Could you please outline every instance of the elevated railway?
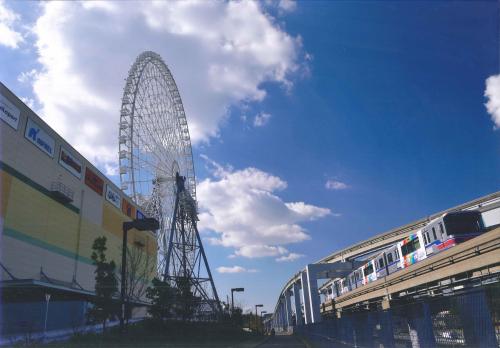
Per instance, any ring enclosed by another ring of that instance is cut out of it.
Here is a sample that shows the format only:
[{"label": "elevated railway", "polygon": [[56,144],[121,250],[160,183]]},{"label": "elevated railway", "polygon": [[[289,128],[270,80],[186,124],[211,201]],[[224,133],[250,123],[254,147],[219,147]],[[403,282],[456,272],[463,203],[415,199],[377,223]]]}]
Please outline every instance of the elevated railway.
[{"label": "elevated railway", "polygon": [[[338,297],[333,301],[329,300],[321,303],[320,292],[331,285],[332,280],[346,275],[359,266],[359,260],[398,242],[426,225],[429,221],[449,212],[468,210],[476,210],[482,213],[483,219],[488,220],[490,225],[500,224],[500,191],[479,198],[434,214],[378,235],[335,252],[300,270],[291,277],[282,288],[273,314],[272,324],[278,330],[286,330],[296,325],[319,323],[322,319],[322,315],[335,313],[339,316],[342,311],[363,307],[368,310],[372,305],[387,308],[394,299],[398,299],[410,294],[419,295],[437,296],[443,287],[448,289],[458,282],[468,281],[497,278],[500,270],[500,228],[490,228],[490,231],[478,237],[440,253],[399,272],[390,275]],[[317,286],[320,279],[327,280],[322,286]]]},{"label": "elevated railway", "polygon": [[439,296],[444,289],[462,288],[465,280],[470,283],[471,281],[484,279],[489,280],[500,277],[500,226],[477,237],[415,264],[408,268],[392,274],[354,290],[325,304],[324,311],[334,310],[341,311],[358,304],[364,306],[378,304],[386,308],[390,305],[390,301],[411,295],[432,296]]}]

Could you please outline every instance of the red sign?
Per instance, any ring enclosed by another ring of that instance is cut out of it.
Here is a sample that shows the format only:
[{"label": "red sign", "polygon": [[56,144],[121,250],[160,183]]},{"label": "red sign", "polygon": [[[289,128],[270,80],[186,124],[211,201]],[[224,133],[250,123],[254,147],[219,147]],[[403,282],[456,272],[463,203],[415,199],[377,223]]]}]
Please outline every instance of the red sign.
[{"label": "red sign", "polygon": [[85,184],[88,186],[97,193],[102,196],[103,195],[104,181],[103,179],[102,179],[96,174],[88,168],[86,168],[85,175]]},{"label": "red sign", "polygon": [[122,202],[122,210],[124,214],[134,219],[135,217],[136,219],[136,210],[134,206],[129,202],[125,199],[123,199]]}]

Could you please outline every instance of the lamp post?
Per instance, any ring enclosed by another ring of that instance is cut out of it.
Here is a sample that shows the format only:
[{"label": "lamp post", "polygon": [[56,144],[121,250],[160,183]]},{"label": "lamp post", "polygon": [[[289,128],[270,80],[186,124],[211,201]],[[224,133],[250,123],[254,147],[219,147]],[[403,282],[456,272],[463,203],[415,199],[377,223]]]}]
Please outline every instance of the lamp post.
[{"label": "lamp post", "polygon": [[259,304],[255,305],[255,317],[256,331],[258,331],[258,315],[257,313],[258,307],[263,307],[263,304]]},{"label": "lamp post", "polygon": [[262,331],[263,335],[265,333],[265,329],[263,319],[263,315],[267,313],[267,311],[261,311],[260,315],[261,319],[262,327]]},{"label": "lamp post", "polygon": [[51,296],[51,294],[45,294],[46,306],[45,316],[44,327],[44,341],[46,338],[47,325],[48,317],[49,303]]},{"label": "lamp post", "polygon": [[154,231],[159,229],[159,221],[153,218],[145,218],[143,219],[137,219],[130,221],[124,222],[122,227],[123,231],[122,254],[121,277],[121,297],[120,295],[121,305],[120,328],[122,333],[124,330],[125,306],[126,273],[126,261],[127,235],[129,230],[134,228],[140,231],[147,231],[145,230]]},{"label": "lamp post", "polygon": [[231,315],[233,314],[234,308],[234,297],[233,293],[236,292],[244,292],[244,288],[231,288]]}]

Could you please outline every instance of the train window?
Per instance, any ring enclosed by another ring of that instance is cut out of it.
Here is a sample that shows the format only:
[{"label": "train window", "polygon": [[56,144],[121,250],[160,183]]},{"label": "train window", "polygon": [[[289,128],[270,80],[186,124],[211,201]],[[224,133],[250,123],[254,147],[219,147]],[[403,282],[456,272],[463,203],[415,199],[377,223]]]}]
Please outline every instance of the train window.
[{"label": "train window", "polygon": [[367,276],[373,273],[374,269],[373,268],[373,264],[370,262],[366,268],[364,270],[364,275]]},{"label": "train window", "polygon": [[427,233],[426,231],[423,235],[424,239],[424,244],[428,244],[429,243],[427,235]]},{"label": "train window", "polygon": [[466,234],[481,233],[482,231],[481,218],[479,213],[470,213],[466,214],[462,213],[463,214],[451,214],[444,217],[444,221],[446,229],[448,235],[457,235]]},{"label": "train window", "polygon": [[416,238],[401,247],[403,256],[405,256],[409,254],[414,252],[420,248],[420,243],[418,238]]},{"label": "train window", "polygon": [[383,268],[384,266],[384,262],[383,258],[380,258],[379,261],[380,268]]},{"label": "train window", "polygon": [[392,263],[393,262],[393,258],[392,253],[388,253],[390,254],[387,254],[388,263]]},{"label": "train window", "polygon": [[442,223],[440,221],[439,225],[441,236],[444,234],[444,231]]},{"label": "train window", "polygon": [[432,229],[434,240],[438,239],[437,238],[436,232],[434,227],[432,227]]},{"label": "train window", "polygon": [[398,260],[400,258],[399,251],[398,249],[395,249],[395,259]]}]

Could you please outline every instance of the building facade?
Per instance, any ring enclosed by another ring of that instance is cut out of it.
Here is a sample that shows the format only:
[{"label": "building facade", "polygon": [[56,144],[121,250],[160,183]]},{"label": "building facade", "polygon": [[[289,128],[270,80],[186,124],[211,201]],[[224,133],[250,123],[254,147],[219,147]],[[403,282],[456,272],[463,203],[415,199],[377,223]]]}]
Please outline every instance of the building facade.
[{"label": "building facade", "polygon": [[[4,85],[0,82],[0,209],[1,227],[0,242],[1,300],[0,335],[30,331],[34,332],[44,330],[70,328],[85,323],[85,313],[94,294],[94,268],[91,258],[93,241],[98,237],[105,236],[107,240],[107,259],[116,261],[118,274],[121,261],[122,235],[122,222],[143,217],[141,210],[122,191],[51,128]],[[138,304],[144,300],[144,291],[150,281],[156,274],[157,242],[153,232],[132,230],[128,234],[129,259],[135,272],[143,276],[131,290]]]}]

